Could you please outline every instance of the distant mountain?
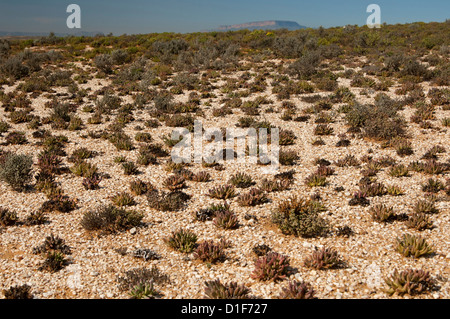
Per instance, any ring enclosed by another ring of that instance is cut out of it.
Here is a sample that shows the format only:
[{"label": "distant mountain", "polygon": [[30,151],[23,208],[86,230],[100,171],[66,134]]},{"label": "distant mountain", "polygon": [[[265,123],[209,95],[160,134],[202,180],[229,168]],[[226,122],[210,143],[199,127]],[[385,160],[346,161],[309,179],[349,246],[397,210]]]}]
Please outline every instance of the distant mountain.
[{"label": "distant mountain", "polygon": [[212,31],[232,31],[248,29],[249,30],[259,30],[257,29],[268,30],[283,29],[294,30],[308,28],[305,26],[299,25],[298,23],[293,21],[288,21],[271,20],[267,21],[263,21],[243,23],[242,24],[228,25],[219,26],[218,28]]},{"label": "distant mountain", "polygon": [[[0,31],[0,37],[37,37],[48,36],[50,32],[16,32]],[[70,36],[70,35],[77,36],[94,36],[98,34],[103,34],[99,32],[97,32],[75,31],[74,32],[60,33],[55,33],[55,36],[59,37]]]}]

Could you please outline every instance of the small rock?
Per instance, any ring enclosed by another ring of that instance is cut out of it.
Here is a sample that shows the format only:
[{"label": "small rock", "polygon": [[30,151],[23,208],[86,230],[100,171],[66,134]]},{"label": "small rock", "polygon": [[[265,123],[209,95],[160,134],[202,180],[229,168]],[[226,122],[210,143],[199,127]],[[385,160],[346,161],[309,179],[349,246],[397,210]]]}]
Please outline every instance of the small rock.
[{"label": "small rock", "polygon": [[133,235],[136,234],[137,230],[134,226],[133,228],[130,229],[130,233]]},{"label": "small rock", "polygon": [[302,281],[302,278],[300,273],[296,273],[294,276],[295,280],[300,281]]}]

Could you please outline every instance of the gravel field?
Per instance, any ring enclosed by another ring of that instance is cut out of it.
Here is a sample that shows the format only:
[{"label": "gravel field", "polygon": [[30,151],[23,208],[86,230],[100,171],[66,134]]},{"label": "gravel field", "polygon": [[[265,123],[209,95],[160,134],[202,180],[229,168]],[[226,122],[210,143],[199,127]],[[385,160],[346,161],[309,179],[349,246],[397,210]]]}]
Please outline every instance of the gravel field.
[{"label": "gravel field", "polygon": [[[294,170],[293,181],[288,189],[267,194],[269,202],[259,205],[246,207],[239,204],[236,197],[227,200],[240,223],[236,229],[219,229],[212,220],[198,221],[194,216],[196,212],[222,200],[212,198],[207,194],[211,188],[225,184],[237,171],[249,174],[258,186],[264,178],[273,178],[259,165],[250,163],[224,162],[222,170],[191,163],[186,167],[194,173],[206,170],[212,178],[207,182],[187,181],[183,192],[192,196],[180,211],[160,211],[150,207],[146,195],[133,196],[136,204],[126,208],[141,212],[144,216],[140,226],[110,234],[86,231],[80,223],[85,213],[112,203],[111,198],[121,192],[130,192],[129,183],[138,179],[164,190],[164,181],[171,174],[165,170],[169,156],[158,158],[158,164],[138,165],[139,175],[125,175],[120,164],[115,162],[116,156],[124,156],[127,161],[137,162],[140,150],[120,151],[108,140],[88,137],[87,132],[106,130],[111,122],[87,124],[92,113],[82,112],[82,106],[94,104],[86,100],[78,106],[76,113],[86,126],[80,131],[53,130],[50,123],[40,126],[56,135],[65,135],[69,139],[64,151],[69,155],[82,146],[98,154],[87,161],[96,165],[103,178],[97,190],[86,190],[82,185],[83,177],[75,176],[69,169],[57,175],[55,180],[66,195],[77,201],[77,208],[69,213],[48,212],[49,223],[26,227],[20,223],[0,228],[0,291],[15,285],[29,284],[34,298],[106,298],[110,299],[129,298],[129,292],[119,288],[118,278],[131,269],[156,267],[170,279],[157,286],[162,299],[204,298],[205,281],[218,279],[222,282],[236,282],[249,288],[251,297],[276,299],[290,280],[310,282],[317,298],[344,299],[373,299],[396,298],[443,299],[450,298],[450,198],[443,189],[434,195],[435,205],[439,212],[429,216],[435,228],[420,231],[408,228],[404,220],[399,219],[388,223],[376,222],[368,211],[376,204],[386,204],[398,214],[412,215],[417,200],[427,197],[421,186],[432,176],[445,184],[449,170],[437,176],[411,171],[408,177],[389,176],[389,167],[382,167],[375,177],[386,186],[398,185],[405,193],[399,197],[389,195],[369,197],[370,206],[349,205],[363,175],[360,171],[368,164],[361,161],[359,165],[339,167],[334,163],[350,154],[360,160],[367,156],[379,159],[388,156],[407,166],[414,161],[419,161],[432,146],[442,146],[446,151],[438,155],[438,162],[450,164],[450,129],[441,123],[450,113],[441,106],[436,106],[434,119],[429,120],[433,128],[425,129],[409,121],[416,109],[408,104],[398,113],[407,120],[407,135],[415,152],[410,156],[399,156],[394,149],[356,133],[349,133],[344,114],[336,112],[344,103],[335,103],[331,111],[333,134],[320,136],[326,144],[314,146],[315,114],[307,122],[285,121],[280,118],[283,105],[272,92],[270,81],[266,89],[241,100],[246,101],[263,95],[273,103],[260,106],[261,114],[256,119],[269,121],[273,126],[292,131],[296,137],[295,143],[281,148],[297,152],[299,158],[294,165],[281,165],[278,173]],[[326,235],[309,238],[283,234],[270,218],[280,203],[294,195],[305,199],[318,195],[326,209],[319,214],[329,223],[329,231]],[[198,236],[197,242],[227,240],[225,261],[211,264],[199,261],[193,253],[183,253],[170,248],[163,240],[179,229],[189,229]],[[389,296],[384,290],[388,288],[384,280],[396,270],[402,271],[410,268],[428,270],[437,285],[426,294]],[[263,243],[274,251],[289,257],[290,266],[285,279],[277,281],[260,281],[251,277],[257,257],[253,251],[254,247]],[[16,212],[20,222],[37,209],[48,199],[45,194],[34,189],[23,192],[14,191],[6,182],[0,181],[0,207]],[[204,115],[195,115],[205,128],[232,128],[245,113],[235,108],[232,114],[216,118],[211,113],[227,95],[219,89],[226,81],[217,80],[213,98],[201,100],[200,107]],[[32,252],[51,234],[58,236],[72,249],[64,268],[56,272],[38,270],[45,257]],[[153,106],[152,101],[144,108],[131,111],[135,120],[127,124],[123,130],[138,145],[134,138],[137,132],[149,132],[154,141],[164,145],[163,137],[173,130],[164,125],[154,128],[145,127],[146,121],[154,118],[148,110]],[[406,257],[396,251],[396,239],[405,234],[423,236],[436,253],[420,258]],[[342,258],[343,264],[335,269],[312,269],[304,265],[304,259],[316,250],[325,247],[334,248]],[[33,155],[33,175],[39,171],[36,165],[41,147],[27,123],[14,124],[14,130],[25,132],[29,143],[21,145],[2,144],[1,150]],[[320,158],[328,160],[335,171],[329,176],[325,187],[308,187],[304,179],[317,170],[315,161]],[[338,78],[339,85],[350,89],[359,103],[372,104],[378,92],[351,86],[350,79]],[[302,98],[319,94],[326,98],[331,92],[292,95],[289,100],[295,105],[295,115],[301,115],[314,104],[305,102]],[[50,100],[44,94],[32,99],[32,114],[44,118],[51,113],[45,105]],[[111,80],[92,78],[78,87],[93,92],[111,85]],[[160,257],[149,261],[132,256],[132,251],[138,248],[150,249]],[[349,226],[353,232],[350,236],[338,236],[337,228]],[[395,84],[383,93],[394,99],[400,98],[393,92],[402,85]],[[175,95],[176,101],[187,102],[191,91],[186,90],[183,94]],[[351,142],[346,148],[334,146],[344,136]],[[57,87],[54,94],[60,93],[60,98],[68,97],[67,88]],[[122,104],[133,103],[133,97],[129,94],[121,96]],[[4,93],[14,91],[20,81],[11,86],[2,85]],[[434,87],[428,82],[422,82],[425,95]],[[265,62],[278,66],[289,62],[279,59]],[[242,71],[226,75],[238,80],[244,75]],[[0,120],[8,120],[8,113],[1,107]],[[78,63],[77,66],[94,73],[94,68]],[[69,168],[73,165],[63,156],[62,166]],[[249,189],[235,188],[239,196]],[[266,67],[272,75],[277,73],[277,68]],[[265,112],[269,105],[276,112]],[[4,133],[0,142],[6,142]]]}]

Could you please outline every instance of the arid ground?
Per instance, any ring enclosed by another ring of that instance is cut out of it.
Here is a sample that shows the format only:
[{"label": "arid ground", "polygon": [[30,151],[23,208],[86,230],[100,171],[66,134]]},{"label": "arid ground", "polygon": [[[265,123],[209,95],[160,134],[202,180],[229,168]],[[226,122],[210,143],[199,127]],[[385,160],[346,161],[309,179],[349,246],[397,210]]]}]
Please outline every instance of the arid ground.
[{"label": "arid ground", "polygon": [[[4,298],[269,298],[420,298],[450,298],[450,130],[449,49],[450,23],[387,25],[378,30],[359,27],[319,29],[213,33],[59,38],[52,36],[31,40],[0,40],[0,285]],[[279,129],[279,171],[269,173],[261,162],[228,160],[215,163],[173,163],[170,150],[180,141],[170,135],[175,128],[184,127],[192,132],[194,120],[200,121],[204,128],[232,128]]]}]

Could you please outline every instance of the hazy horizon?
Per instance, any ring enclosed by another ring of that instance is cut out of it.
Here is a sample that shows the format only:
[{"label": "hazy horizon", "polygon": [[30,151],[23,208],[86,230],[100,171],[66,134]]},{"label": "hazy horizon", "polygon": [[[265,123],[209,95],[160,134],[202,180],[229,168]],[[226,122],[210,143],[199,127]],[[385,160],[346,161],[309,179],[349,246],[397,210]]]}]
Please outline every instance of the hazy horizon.
[{"label": "hazy horizon", "polygon": [[[293,21],[311,28],[349,25],[364,25],[370,13],[366,13],[367,6],[372,3],[380,5],[382,22],[389,24],[421,22],[444,22],[450,9],[450,3],[434,0],[426,1],[408,1],[404,0],[390,1],[385,0],[373,1],[349,0],[344,4],[329,0],[316,2],[297,0],[267,1],[245,0],[240,1],[234,0],[223,1],[203,0],[183,1],[179,0],[155,1],[133,0],[125,2],[100,0],[96,1],[76,0],[68,1],[48,0],[40,1],[24,0],[12,2],[0,0],[0,30],[5,32],[62,33],[92,32],[111,33],[115,35],[169,32],[186,33],[215,29],[221,25],[228,25],[259,21],[274,20]],[[66,7],[72,3],[78,4],[81,8],[81,29],[69,29],[66,25],[66,19],[71,14],[66,12]]]}]

